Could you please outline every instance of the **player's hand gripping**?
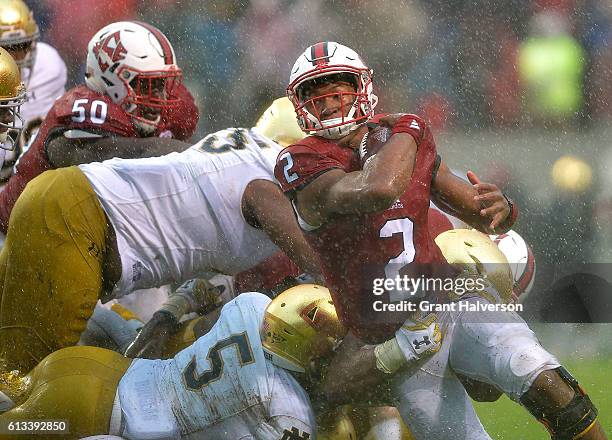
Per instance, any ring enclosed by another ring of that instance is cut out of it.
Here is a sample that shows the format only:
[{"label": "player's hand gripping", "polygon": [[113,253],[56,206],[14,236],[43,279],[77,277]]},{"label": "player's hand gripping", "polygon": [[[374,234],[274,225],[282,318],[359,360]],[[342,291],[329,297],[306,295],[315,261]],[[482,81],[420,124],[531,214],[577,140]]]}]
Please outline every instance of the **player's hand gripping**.
[{"label": "player's hand gripping", "polygon": [[160,310],[153,314],[152,318],[145,324],[133,342],[126,348],[125,357],[136,358],[159,359],[169,338],[177,330],[178,322],[172,314],[166,311]]},{"label": "player's hand gripping", "polygon": [[159,358],[170,335],[175,331],[179,321],[185,315],[191,313],[205,314],[223,305],[234,297],[234,285],[232,277],[224,275],[216,275],[209,279],[195,279],[187,281],[176,289],[162,306],[145,325],[124,354],[128,357]]},{"label": "player's hand gripping", "polygon": [[442,335],[435,314],[430,314],[423,321],[417,322],[408,319],[396,333],[394,338],[375,347],[376,365],[379,370],[385,373],[390,374],[405,366],[411,367],[416,363],[429,357],[439,351],[442,343]]},{"label": "player's hand gripping", "polygon": [[508,201],[502,192],[495,184],[489,183],[482,183],[473,171],[468,171],[467,176],[470,182],[479,194],[473,198],[481,203],[480,215],[489,219],[490,223],[487,229],[489,234],[496,234],[496,228],[506,220],[510,214],[511,210]]}]

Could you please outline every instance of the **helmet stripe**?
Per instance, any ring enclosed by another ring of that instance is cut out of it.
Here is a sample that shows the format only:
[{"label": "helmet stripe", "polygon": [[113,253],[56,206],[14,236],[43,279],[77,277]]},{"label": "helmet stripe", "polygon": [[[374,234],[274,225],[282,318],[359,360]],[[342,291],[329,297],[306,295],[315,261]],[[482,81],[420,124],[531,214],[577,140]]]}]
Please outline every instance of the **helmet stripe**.
[{"label": "helmet stripe", "polygon": [[527,245],[528,256],[525,270],[520,278],[517,282],[517,289],[519,294],[524,292],[527,288],[533,277],[535,273],[535,259],[531,248]]},{"label": "helmet stripe", "polygon": [[319,42],[312,46],[311,47],[311,55],[313,67],[314,66],[327,64],[329,60],[328,49],[328,42]]},{"label": "helmet stripe", "polygon": [[164,56],[164,60],[165,64],[174,64],[174,60],[172,47],[169,41],[161,31],[155,27],[147,23],[139,21],[132,21],[135,23],[145,28],[151,32],[155,37],[161,45]]}]

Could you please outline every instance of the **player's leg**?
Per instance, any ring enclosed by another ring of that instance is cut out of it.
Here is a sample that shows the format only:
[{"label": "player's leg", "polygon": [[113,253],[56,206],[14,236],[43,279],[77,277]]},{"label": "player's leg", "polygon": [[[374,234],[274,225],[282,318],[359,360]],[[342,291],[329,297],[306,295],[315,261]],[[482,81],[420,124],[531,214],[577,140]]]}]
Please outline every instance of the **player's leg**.
[{"label": "player's leg", "polygon": [[[69,433],[59,436],[54,434],[52,438],[68,438],[72,439],[95,434],[108,434],[117,386],[121,378],[130,365],[131,360],[123,357],[114,352],[94,347],[71,347],[54,352],[48,356],[28,375],[31,380],[24,396],[16,396],[17,402],[22,401],[17,407],[1,415],[0,422],[5,427],[9,421],[32,420],[67,420]],[[41,435],[38,433],[31,438],[41,439]],[[26,435],[18,438],[28,438]]]},{"label": "player's leg", "polygon": [[[465,312],[455,316],[455,321],[452,333],[453,342],[450,353],[450,363],[453,370],[468,377],[494,385],[504,392],[512,399],[522,404],[540,421],[547,427],[555,439],[575,438],[588,439],[599,439],[605,437],[597,420],[597,410],[572,376],[562,368],[558,360],[540,345],[535,335],[517,314],[506,312]],[[486,302],[486,300],[471,297],[470,302]]]},{"label": "player's leg", "polygon": [[415,440],[442,440],[446,439],[461,440],[489,440],[490,436],[486,432],[479,419],[466,392],[461,383],[448,367],[448,351],[443,348],[415,373],[411,375],[398,373],[398,380],[395,387],[395,394],[399,399],[398,409]]},{"label": "player's leg", "polygon": [[317,413],[317,439],[322,440],[350,440],[357,439],[358,435],[354,424],[355,418],[353,408],[347,405],[344,405],[328,411]]},{"label": "player's leg", "polygon": [[374,407],[368,409],[368,416],[370,427],[364,440],[403,440],[403,423],[400,415],[397,409],[393,407]]},{"label": "player's leg", "polygon": [[5,272],[2,287],[2,301],[0,313],[0,357],[6,359],[9,368],[27,372],[48,353],[63,347],[76,344],[92,313],[102,286],[102,265],[106,244],[107,224],[106,217],[97,198],[85,176],[75,167],[46,172],[29,183],[17,202],[12,213],[7,237],[0,261]]}]

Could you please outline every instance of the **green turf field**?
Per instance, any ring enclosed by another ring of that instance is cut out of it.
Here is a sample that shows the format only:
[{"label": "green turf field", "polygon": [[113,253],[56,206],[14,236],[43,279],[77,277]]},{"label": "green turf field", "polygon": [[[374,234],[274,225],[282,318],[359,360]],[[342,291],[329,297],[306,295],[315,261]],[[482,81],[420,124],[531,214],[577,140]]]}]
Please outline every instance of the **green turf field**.
[{"label": "green turf field", "polygon": [[[549,439],[546,429],[534,420],[526,410],[504,396],[494,403],[488,403],[476,404],[477,411],[487,431],[493,439],[514,440],[530,440]],[[599,410],[600,419],[607,434],[612,437],[612,358],[601,358],[597,359],[563,359],[563,364],[578,380],[585,389]]]}]

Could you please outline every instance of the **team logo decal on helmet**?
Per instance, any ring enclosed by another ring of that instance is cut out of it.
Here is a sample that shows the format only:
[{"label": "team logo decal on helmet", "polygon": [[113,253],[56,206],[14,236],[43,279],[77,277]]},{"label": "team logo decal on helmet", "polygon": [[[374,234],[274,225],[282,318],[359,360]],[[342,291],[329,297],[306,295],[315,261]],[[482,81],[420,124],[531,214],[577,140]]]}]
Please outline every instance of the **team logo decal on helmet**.
[{"label": "team logo decal on helmet", "polygon": [[[127,52],[120,40],[120,32],[116,32],[99,41],[93,46],[93,51],[98,61],[101,71],[104,72],[113,64],[124,59]],[[106,54],[110,60],[106,61],[104,59],[104,54]]]},{"label": "team logo decal on helmet", "polygon": [[174,86],[182,79],[182,72],[175,63],[175,56],[172,46],[163,33],[153,26],[146,23],[131,21],[111,23],[98,31],[90,41],[88,47],[86,82],[87,86],[94,91],[108,95],[115,103],[120,105],[131,115],[135,125],[142,134],[149,135],[156,130],[162,118],[162,114],[180,101],[173,95]]}]

